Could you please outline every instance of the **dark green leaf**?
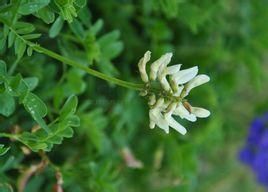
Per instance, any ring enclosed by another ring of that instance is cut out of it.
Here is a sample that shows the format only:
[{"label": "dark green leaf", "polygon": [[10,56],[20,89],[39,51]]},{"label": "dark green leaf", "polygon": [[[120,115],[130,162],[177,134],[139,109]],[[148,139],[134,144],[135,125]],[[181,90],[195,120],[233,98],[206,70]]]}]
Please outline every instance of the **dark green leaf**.
[{"label": "dark green leaf", "polygon": [[2,93],[0,93],[0,114],[1,114],[7,117],[11,115],[15,110],[15,101],[13,97],[6,92]]},{"label": "dark green leaf", "polygon": [[6,63],[2,60],[0,60],[0,75],[6,75],[7,74]]}]

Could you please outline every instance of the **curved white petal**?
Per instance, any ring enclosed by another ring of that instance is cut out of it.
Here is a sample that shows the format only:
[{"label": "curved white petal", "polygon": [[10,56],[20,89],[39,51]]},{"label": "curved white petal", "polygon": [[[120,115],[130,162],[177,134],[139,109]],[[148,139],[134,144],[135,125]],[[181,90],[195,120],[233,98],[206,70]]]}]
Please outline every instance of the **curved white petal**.
[{"label": "curved white petal", "polygon": [[210,116],[210,111],[207,110],[203,108],[195,107],[191,107],[191,112],[197,117],[201,118],[205,118],[209,116]]},{"label": "curved white petal", "polygon": [[197,120],[195,115],[190,113],[182,104],[181,102],[174,111],[174,113],[172,114],[180,116],[182,119],[184,118],[192,122],[195,122]]},{"label": "curved white petal", "polygon": [[178,64],[174,65],[167,67],[167,74],[171,75],[176,73],[179,72],[182,64]]},{"label": "curved white petal", "polygon": [[167,53],[163,55],[159,58],[159,59],[152,63],[150,73],[150,78],[153,80],[155,80],[158,74],[158,72],[160,69],[161,66],[161,70],[163,68],[171,61],[172,53]]},{"label": "curved white petal", "polygon": [[191,80],[192,79],[197,75],[198,71],[198,67],[196,66],[188,69],[182,70],[172,75],[173,80],[177,83],[175,84],[183,84]]},{"label": "curved white petal", "polygon": [[148,76],[146,70],[146,65],[148,61],[149,61],[151,56],[151,52],[150,51],[146,51],[146,53],[145,53],[143,58],[141,58],[138,64],[139,71],[141,76],[142,81],[147,82],[148,82],[149,78],[148,80]]},{"label": "curved white petal", "polygon": [[167,119],[168,122],[170,127],[171,127],[183,135],[185,135],[187,132],[187,130],[180,124],[171,116],[170,115]]},{"label": "curved white petal", "polygon": [[158,110],[150,110],[149,113],[150,120],[154,123],[160,128],[163,129],[167,134],[169,131],[169,126],[167,122],[164,118],[160,111]]},{"label": "curved white petal", "polygon": [[187,96],[191,90],[192,89],[203,84],[208,82],[209,80],[210,82],[210,77],[206,75],[202,74],[201,74],[199,75],[198,75],[188,82],[186,85],[185,93],[184,93],[183,97]]}]

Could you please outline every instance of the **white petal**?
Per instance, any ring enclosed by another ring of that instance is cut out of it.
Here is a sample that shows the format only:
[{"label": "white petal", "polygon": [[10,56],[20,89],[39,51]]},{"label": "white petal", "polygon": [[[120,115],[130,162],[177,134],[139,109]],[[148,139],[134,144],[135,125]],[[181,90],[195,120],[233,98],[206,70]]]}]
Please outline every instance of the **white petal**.
[{"label": "white petal", "polygon": [[182,104],[181,102],[174,111],[174,113],[172,114],[180,116],[182,119],[184,118],[192,122],[195,122],[197,120],[195,115],[194,114],[190,114],[190,113]]},{"label": "white petal", "polygon": [[183,84],[191,80],[192,79],[197,75],[198,71],[198,67],[196,66],[188,69],[182,70],[172,75],[173,80],[177,83],[175,84]]},{"label": "white petal", "polygon": [[210,80],[209,76],[202,74],[200,75],[198,75],[192,79],[192,80],[187,83],[186,87],[185,91],[186,90],[183,97],[187,96],[191,90],[192,89],[203,84],[208,82]]},{"label": "white petal", "polygon": [[156,124],[155,125],[155,121],[154,123],[151,119],[149,125],[149,127],[152,129],[154,129]]},{"label": "white petal", "polygon": [[160,111],[156,110],[150,110],[149,113],[150,120],[154,122],[158,127],[162,129],[167,133],[169,132],[169,127],[167,122],[164,118]]},{"label": "white petal", "polygon": [[162,87],[165,91],[169,91],[171,88],[169,83],[166,78],[165,76],[164,78],[160,79],[159,80]]},{"label": "white petal", "polygon": [[178,64],[171,66],[167,67],[167,74],[171,75],[175,73],[179,72],[182,64]]},{"label": "white petal", "polygon": [[168,66],[166,65],[171,61],[172,53],[167,53],[165,54],[159,58],[159,59],[152,63],[150,73],[150,78],[153,80],[155,80],[157,76],[158,72],[160,68],[160,66],[164,68],[164,66]]},{"label": "white petal", "polygon": [[168,122],[170,127],[171,127],[183,135],[185,135],[187,132],[187,130],[180,124],[172,117],[170,116],[167,120]]},{"label": "white petal", "polygon": [[191,112],[195,115],[197,115],[195,116],[201,118],[205,118],[209,116],[210,116],[210,111],[207,110],[203,108],[195,107],[191,107]]},{"label": "white petal", "polygon": [[156,98],[155,94],[154,94],[150,96],[149,99],[148,104],[152,106],[153,105],[156,103]]},{"label": "white petal", "polygon": [[144,82],[148,82],[148,76],[146,70],[146,65],[148,61],[149,61],[151,56],[151,52],[149,51],[147,51],[144,55],[144,57],[140,59],[139,64],[138,62],[138,67],[140,72],[141,78]]}]

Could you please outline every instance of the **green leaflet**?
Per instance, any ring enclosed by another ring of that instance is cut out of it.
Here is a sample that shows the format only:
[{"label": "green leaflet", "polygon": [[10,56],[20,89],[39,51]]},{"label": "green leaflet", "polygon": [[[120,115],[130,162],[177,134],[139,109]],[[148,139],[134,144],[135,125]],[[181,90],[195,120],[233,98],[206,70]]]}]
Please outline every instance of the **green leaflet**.
[{"label": "green leaflet", "polygon": [[15,101],[13,97],[6,92],[2,93],[0,93],[0,114],[1,114],[7,117],[11,115],[15,110]]},{"label": "green leaflet", "polygon": [[6,66],[5,62],[1,61],[0,64],[0,78],[2,78],[5,88],[5,92],[0,94],[0,105],[1,103],[0,114],[6,116],[10,116],[14,112],[15,108],[15,97],[19,98],[19,102],[22,103],[25,108],[36,122],[48,133],[50,131],[46,123],[43,118],[47,113],[47,108],[43,101],[36,95],[30,92],[36,87],[38,83],[38,79],[34,77],[23,79],[19,73],[15,76],[9,76],[6,71]]},{"label": "green leaflet", "polygon": [[77,101],[78,101],[76,96],[70,96],[65,103],[60,113],[60,115],[57,121],[49,126],[50,131],[48,135],[43,129],[39,129],[39,130],[33,133],[25,132],[20,136],[20,140],[26,145],[34,151],[42,150],[49,151],[50,151],[55,144],[61,144],[64,138],[69,138],[73,136],[73,131],[72,127],[78,127],[80,124],[80,120],[78,116],[74,115],[76,111],[77,105]]},{"label": "green leaflet", "polygon": [[0,156],[5,155],[8,151],[10,148],[11,147],[4,147],[4,145],[0,144]]},{"label": "green leaflet", "polygon": [[64,20],[60,17],[58,17],[51,27],[49,31],[49,37],[52,38],[56,37],[58,35],[62,28],[64,23]]},{"label": "green leaflet", "polygon": [[42,8],[48,5],[50,1],[51,0],[34,0],[28,1],[29,0],[25,1],[20,5],[19,9],[19,13],[23,15],[28,15],[36,12]]}]

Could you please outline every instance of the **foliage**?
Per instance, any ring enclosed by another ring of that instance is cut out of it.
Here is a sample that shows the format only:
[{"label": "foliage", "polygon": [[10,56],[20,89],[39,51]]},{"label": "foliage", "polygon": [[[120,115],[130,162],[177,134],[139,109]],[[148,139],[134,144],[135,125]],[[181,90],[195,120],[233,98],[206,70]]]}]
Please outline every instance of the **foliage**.
[{"label": "foliage", "polygon": [[[180,191],[184,192],[197,191],[203,192],[218,191],[239,191],[248,192],[261,190],[254,182],[252,174],[237,162],[237,152],[245,137],[247,125],[256,113],[267,111],[267,63],[268,31],[267,23],[268,19],[267,2],[263,0],[257,1],[242,0],[234,1],[191,0],[97,1],[73,0],[1,0],[0,5],[0,172],[0,191],[42,191],[46,192],[62,188],[66,191]],[[203,106],[212,112],[210,118],[193,123],[178,120],[189,129],[184,137],[173,131],[167,135],[160,130],[149,130],[147,103],[135,92],[141,88],[137,64],[139,60],[147,50],[152,51],[154,60],[166,52],[173,51],[172,61],[182,63],[186,69],[198,64],[201,73],[209,74],[211,82],[192,92],[189,99],[194,104]],[[143,163],[143,169],[130,169],[121,150],[130,147],[133,156]],[[123,86],[117,88],[115,84]]]}]

